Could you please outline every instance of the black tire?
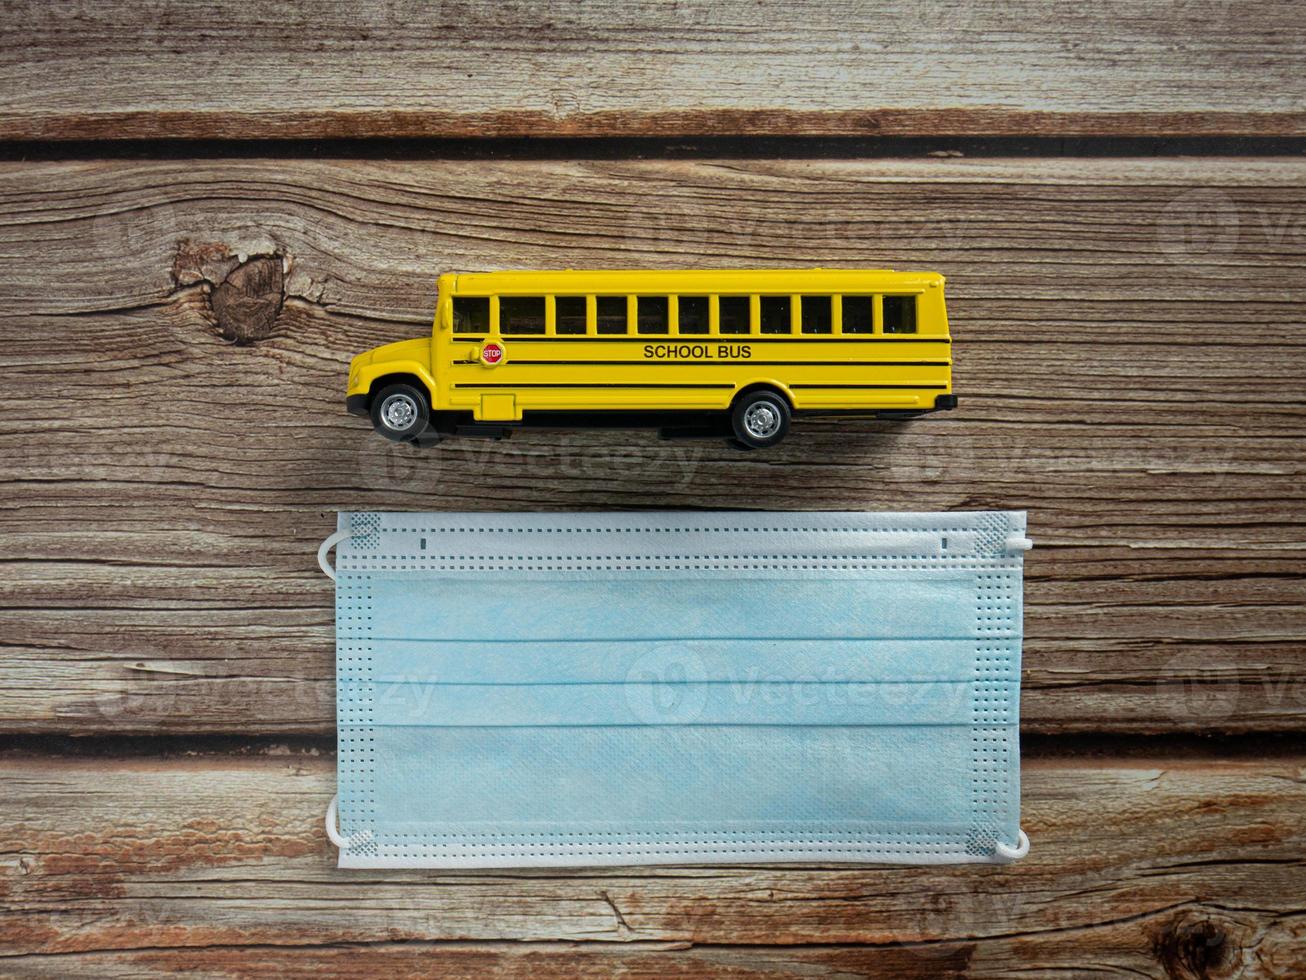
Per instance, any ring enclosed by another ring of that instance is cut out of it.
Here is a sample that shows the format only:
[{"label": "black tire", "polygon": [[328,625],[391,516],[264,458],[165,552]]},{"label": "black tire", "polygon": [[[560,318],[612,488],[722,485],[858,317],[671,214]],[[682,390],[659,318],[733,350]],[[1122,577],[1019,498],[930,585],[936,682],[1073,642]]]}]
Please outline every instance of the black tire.
[{"label": "black tire", "polygon": [[791,411],[785,398],[776,391],[759,389],[747,393],[737,399],[731,409],[731,424],[736,440],[751,449],[769,448],[780,443],[788,431],[791,419]]},{"label": "black tire", "polygon": [[393,383],[381,388],[372,398],[370,413],[375,431],[388,439],[398,442],[411,440],[423,433],[427,428],[430,417],[429,401],[426,392],[409,383]]}]

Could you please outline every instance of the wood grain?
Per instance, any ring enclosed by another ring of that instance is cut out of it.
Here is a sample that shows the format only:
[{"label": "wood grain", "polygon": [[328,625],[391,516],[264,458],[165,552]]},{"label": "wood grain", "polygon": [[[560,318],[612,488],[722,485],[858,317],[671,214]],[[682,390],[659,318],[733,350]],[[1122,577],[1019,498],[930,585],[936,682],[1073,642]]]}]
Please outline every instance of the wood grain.
[{"label": "wood grain", "polygon": [[735,0],[714,3],[598,2],[568,6],[479,0],[440,4],[395,0],[364,4],[327,0],[309,4],[138,4],[10,0],[0,12],[0,139],[647,136],[785,135],[859,136],[904,135],[1299,135],[1306,134],[1304,8],[1284,0],[1120,0],[1107,4],[1011,4],[949,0],[894,0],[869,8],[854,1],[778,5]]},{"label": "wood grain", "polygon": [[[1028,562],[1024,715],[1028,731],[1299,731],[1306,727],[1306,560],[1300,547],[1306,515],[1303,302],[1306,298],[1306,161],[1196,160],[479,161],[211,160],[0,164],[0,359],[6,390],[0,445],[0,621],[8,646],[0,670],[0,732],[332,732],[334,723],[331,591],[312,557],[338,509],[534,509],[669,506],[780,509],[1024,508],[1037,545]],[[735,454],[714,443],[658,443],[650,433],[529,432],[501,444],[461,440],[424,453],[384,443],[342,410],[344,363],[353,352],[428,330],[434,276],[445,269],[811,265],[933,267],[948,274],[960,410],[910,424],[802,422],[773,454]],[[223,288],[250,302],[214,306]]]},{"label": "wood grain", "polygon": [[941,975],[1005,976],[1022,969],[1075,971],[1087,962],[1114,973],[1284,976],[1306,969],[1304,923],[1306,806],[1302,757],[1197,762],[1176,758],[1107,762],[1053,756],[1026,762],[1023,824],[1034,842],[1029,858],[1009,867],[729,867],[496,872],[338,872],[320,821],[335,780],[331,758],[290,754],[156,759],[9,757],[0,762],[0,847],[9,870],[0,896],[0,970],[27,975],[78,970],[114,975],[187,969],[220,976],[257,976],[312,967],[363,973],[600,975],[623,969],[635,974],[752,976]]}]

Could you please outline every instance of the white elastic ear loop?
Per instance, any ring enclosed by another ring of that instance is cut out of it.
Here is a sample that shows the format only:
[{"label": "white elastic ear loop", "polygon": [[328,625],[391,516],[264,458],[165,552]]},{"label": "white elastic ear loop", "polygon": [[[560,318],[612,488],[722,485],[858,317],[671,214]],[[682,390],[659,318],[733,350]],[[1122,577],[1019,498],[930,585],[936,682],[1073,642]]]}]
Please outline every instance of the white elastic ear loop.
[{"label": "white elastic ear loop", "polygon": [[[1001,862],[1010,862],[1023,858],[1028,854],[1030,847],[1030,841],[1024,830],[1018,829],[1018,843],[1014,846],[998,841],[995,846],[995,858]],[[1012,535],[1005,540],[1004,544],[1008,553],[1013,555],[1030,550],[1033,546],[1033,540],[1023,535]]]},{"label": "white elastic ear loop", "polygon": [[[320,546],[317,554],[319,565],[323,571],[332,581],[336,581],[336,572],[327,560],[327,555],[339,542],[352,536],[352,530],[336,531],[327,537]],[[325,830],[330,841],[338,848],[343,849],[348,847],[349,841],[338,832],[337,819],[338,796],[333,796],[329,804],[325,817]]]},{"label": "white elastic ear loop", "polygon": [[336,581],[336,572],[327,559],[328,552],[342,541],[352,536],[352,530],[342,530],[329,535],[322,543],[318,550],[318,561],[322,570],[332,581]]},{"label": "white elastic ear loop", "polygon": [[999,841],[995,847],[995,855],[998,860],[1005,862],[1015,861],[1026,856],[1030,848],[1030,841],[1024,830],[1018,830],[1018,844],[1014,847]]},{"label": "white elastic ear loop", "polygon": [[[336,572],[327,560],[327,556],[331,549],[344,540],[352,536],[352,530],[342,530],[329,535],[320,545],[317,557],[321,569],[332,581],[336,581]],[[326,833],[330,841],[339,849],[346,849],[351,842],[338,832],[338,796],[333,796],[327,808],[324,824]]]},{"label": "white elastic ear loop", "polygon": [[338,796],[333,796],[326,811],[325,820],[325,828],[327,836],[336,847],[343,850],[349,846],[349,840],[339,833],[337,825],[337,806]]}]

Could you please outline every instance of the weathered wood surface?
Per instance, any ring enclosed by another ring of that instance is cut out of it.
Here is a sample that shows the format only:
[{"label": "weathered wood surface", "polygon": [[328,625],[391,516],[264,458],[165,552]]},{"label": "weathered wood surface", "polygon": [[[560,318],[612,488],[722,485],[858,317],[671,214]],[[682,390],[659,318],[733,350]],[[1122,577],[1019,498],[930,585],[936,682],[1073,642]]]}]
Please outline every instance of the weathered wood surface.
[{"label": "weathered wood surface", "polygon": [[0,11],[0,138],[31,139],[575,136],[780,135],[1300,135],[1305,133],[1306,13],[1300,3],[1222,0],[1121,0],[1098,4],[1070,4],[892,0],[886,3],[627,2],[614,0],[577,5],[505,3],[483,0],[441,5],[408,0],[298,4],[141,4],[10,0]]},{"label": "weathered wood surface", "polygon": [[189,968],[216,975],[255,976],[316,966],[360,974],[435,972],[472,976],[496,967],[514,975],[604,975],[619,969],[638,974],[751,976],[942,975],[1008,976],[1023,970],[1074,972],[1090,964],[1104,972],[1178,976],[1287,975],[1306,971],[1306,795],[1304,757],[1203,761],[1179,758],[1114,762],[1056,756],[1026,760],[1023,823],[1034,843],[1028,859],[1008,867],[725,867],[462,873],[337,871],[320,821],[335,780],[330,758],[290,754],[154,759],[13,757],[0,760],[0,847],[6,867],[0,899],[0,972],[42,975],[78,969],[109,975]]},{"label": "weathered wood surface", "polygon": [[[664,506],[798,509],[1027,508],[1037,546],[1028,559],[1024,717],[1031,732],[1301,729],[1306,721],[1306,560],[1301,545],[1306,514],[1303,302],[1306,298],[1306,163],[1301,160],[958,160],[901,161],[229,161],[28,163],[0,165],[0,357],[9,423],[0,434],[1,621],[8,645],[0,669],[0,731],[332,732],[334,723],[331,591],[313,556],[339,509],[505,509]],[[502,444],[455,441],[423,454],[383,442],[343,411],[344,364],[353,352],[427,330],[439,270],[542,266],[815,265],[934,267],[949,274],[960,410],[909,424],[800,422],[781,450],[745,456],[710,443],[659,443],[651,433],[530,432]],[[237,299],[215,314],[215,289]]]}]

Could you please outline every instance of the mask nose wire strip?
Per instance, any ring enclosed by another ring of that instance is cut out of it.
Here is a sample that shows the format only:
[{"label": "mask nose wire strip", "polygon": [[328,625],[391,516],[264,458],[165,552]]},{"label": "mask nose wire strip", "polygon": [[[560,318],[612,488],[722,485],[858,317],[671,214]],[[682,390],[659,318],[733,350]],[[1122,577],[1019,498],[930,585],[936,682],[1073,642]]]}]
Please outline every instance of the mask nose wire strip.
[{"label": "mask nose wire strip", "polygon": [[330,550],[340,542],[352,536],[352,530],[335,531],[323,541],[318,550],[317,558],[322,571],[334,582],[337,577],[334,569],[327,560],[327,556]]},{"label": "mask nose wire strip", "polygon": [[[325,819],[325,827],[326,833],[331,842],[338,848],[345,849],[349,846],[350,841],[339,833],[337,825],[337,807],[338,795],[333,795],[326,812]],[[1026,840],[1025,845],[1028,849],[1028,841]],[[1004,845],[999,844],[999,849]]]},{"label": "mask nose wire strip", "polygon": [[[996,843],[995,855],[998,860],[1004,862],[1014,861],[1024,857],[1028,854],[1030,847],[1030,841],[1023,829],[1018,831],[1018,843],[1015,847],[1001,842]],[[330,834],[330,823],[327,830]]]}]

